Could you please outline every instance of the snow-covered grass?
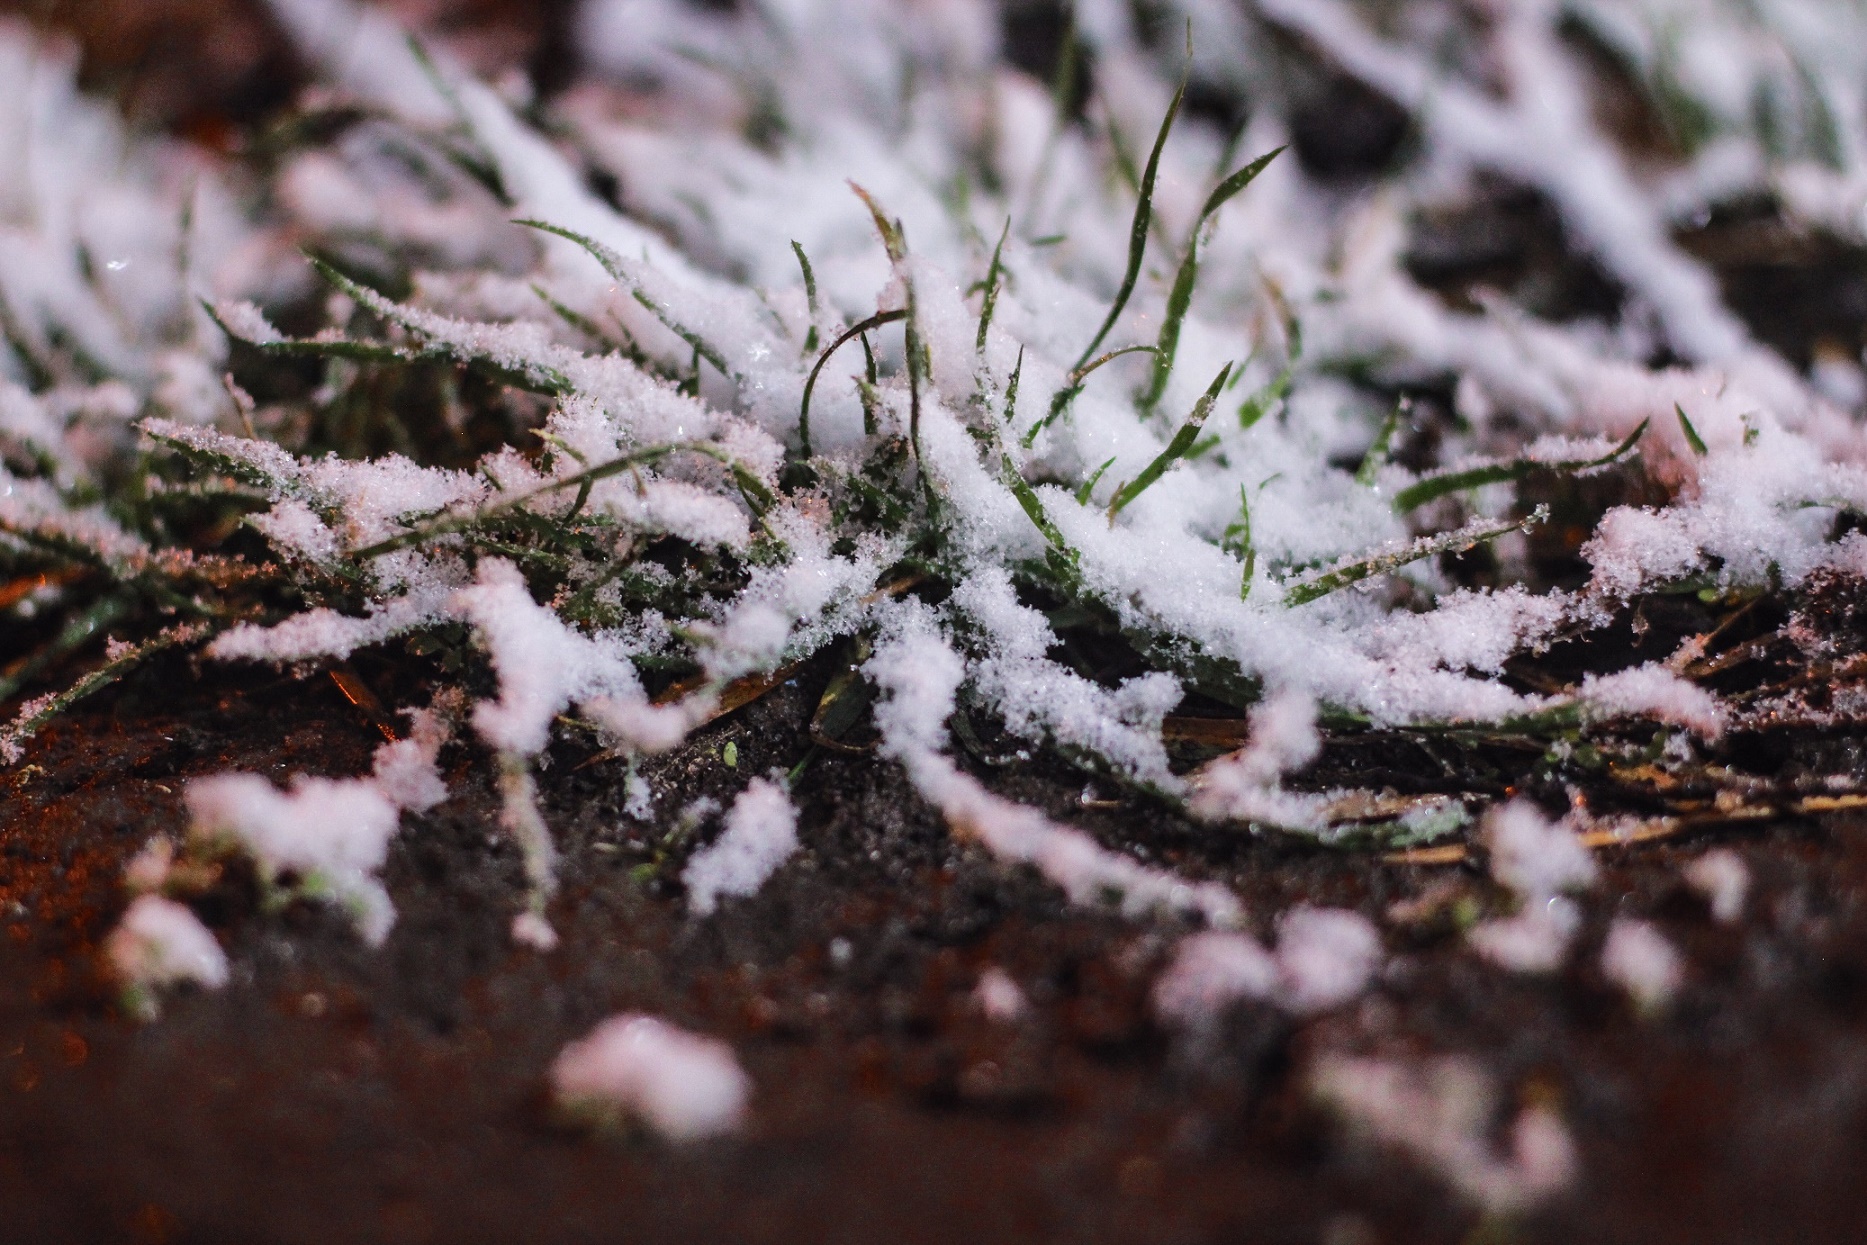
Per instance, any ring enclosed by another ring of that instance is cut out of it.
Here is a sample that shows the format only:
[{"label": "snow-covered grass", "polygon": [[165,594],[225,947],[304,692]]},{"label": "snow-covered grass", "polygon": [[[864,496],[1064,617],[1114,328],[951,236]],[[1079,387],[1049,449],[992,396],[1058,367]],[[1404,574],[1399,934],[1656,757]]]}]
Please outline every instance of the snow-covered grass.
[{"label": "snow-covered grass", "polygon": [[[1078,3],[1070,48],[1095,69],[1080,117],[1011,65],[984,0],[689,8],[677,0],[588,0],[578,9],[585,73],[555,99],[486,83],[349,0],[271,0],[321,87],[241,159],[128,130],[107,106],[76,93],[69,54],[17,25],[0,26],[0,65],[20,87],[1,107],[0,571],[13,616],[56,620],[0,681],[0,698],[35,692],[0,735],[8,762],[64,707],[172,649],[223,662],[317,666],[369,647],[429,659],[445,684],[365,776],[211,776],[189,786],[194,852],[235,845],[271,879],[346,903],[372,943],[394,922],[378,873],[401,820],[447,798],[436,760],[452,745],[494,774],[530,886],[512,933],[547,951],[557,850],[536,798],[536,764],[560,731],[580,731],[629,764],[632,816],[671,819],[633,763],[681,746],[747,683],[812,655],[858,652],[831,691],[873,712],[882,758],[970,844],[1040,872],[1076,902],[1198,921],[1155,996],[1162,1015],[1196,1025],[1239,996],[1313,1013],[1356,998],[1381,964],[1379,932],[1348,912],[1285,913],[1274,954],[1243,933],[1240,901],[993,792],[957,757],[949,732],[975,719],[1209,825],[1398,844],[1457,829],[1486,799],[1374,816],[1390,792],[1305,790],[1300,778],[1335,730],[1484,731],[1538,743],[1552,784],[1602,749],[1663,769],[1784,704],[1723,698],[1699,676],[1708,634],[1671,656],[1552,684],[1514,677],[1511,662],[1627,618],[1644,596],[1693,592],[1715,604],[1867,571],[1855,520],[1867,510],[1866,377],[1832,352],[1806,375],[1756,340],[1673,233],[1725,205],[1768,194],[1791,225],[1867,239],[1867,22],[1856,9],[1773,0],[1536,0],[1502,7],[1283,0]],[[1416,283],[1406,261],[1411,219],[1496,174],[1538,192],[1559,213],[1566,241],[1625,293],[1611,318],[1556,321],[1484,290],[1463,310]],[[1522,906],[1470,933],[1480,954],[1520,971],[1563,964],[1594,865],[1571,828],[1518,801],[1488,810],[1492,873]],[[1564,1142],[1535,1116],[1502,1160],[1471,1137],[1466,1107],[1410,1130],[1387,1121],[1446,1097],[1409,1070],[1368,1066],[1327,1077],[1331,1096],[1492,1204],[1528,1203],[1562,1182]],[[1296,157],[1287,57],[1320,56],[1406,113],[1416,139],[1363,184],[1310,172]],[[798,810],[779,782],[755,778],[682,874],[696,915],[757,889],[798,846]],[[1632,151],[1589,108],[1601,56],[1664,125],[1670,147]],[[1179,711],[1250,719],[1248,744],[1194,772],[1167,744]],[[1603,969],[1650,1001],[1674,982],[1652,937],[1619,927]],[[1563,589],[1538,577],[1524,532],[1571,524],[1583,570]],[[1743,872],[1708,859],[1694,876],[1722,917],[1742,907]],[[1585,478],[1612,476],[1637,503],[1578,513]],[[1188,82],[1247,119],[1232,132],[1186,105]],[[1454,558],[1485,546],[1497,570],[1484,588]],[[1112,665],[1075,656],[1082,639],[1124,655]],[[1464,1102],[1461,1071],[1423,1074]]]}]

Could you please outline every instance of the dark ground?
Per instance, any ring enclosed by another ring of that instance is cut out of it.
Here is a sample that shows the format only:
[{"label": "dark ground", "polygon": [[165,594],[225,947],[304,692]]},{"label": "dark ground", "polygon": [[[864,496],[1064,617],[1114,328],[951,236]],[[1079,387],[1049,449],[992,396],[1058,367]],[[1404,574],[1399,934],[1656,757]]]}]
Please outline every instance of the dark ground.
[{"label": "dark ground", "polygon": [[[1686,1242],[1857,1241],[1867,1230],[1867,820],[1775,818],[1606,851],[1571,968],[1553,979],[1511,978],[1465,952],[1450,913],[1500,902],[1478,863],[1431,867],[1201,832],[1138,800],[1085,810],[1081,775],[1041,765],[985,771],[994,785],[1176,868],[1234,886],[1259,925],[1297,901],[1357,908],[1383,925],[1392,967],[1357,1006],[1303,1025],[1263,1006],[1236,1009],[1213,1046],[1197,1050],[1150,1020],[1145,995],[1178,930],[1071,910],[1047,886],[956,845],[895,770],[866,757],[819,755],[798,787],[804,849],[755,899],[691,921],[675,881],[688,847],[666,839],[681,804],[804,756],[804,727],[829,671],[818,667],[714,726],[656,769],[663,818],[647,828],[619,815],[620,769],[571,737],[544,778],[546,813],[565,851],[553,955],[513,947],[505,930],[523,895],[517,856],[496,829],[486,759],[457,747],[442,758],[457,798],[404,825],[386,876],[401,916],[386,946],[372,953],[327,909],[261,912],[254,879],[229,872],[196,904],[236,966],[226,991],[173,994],[154,1025],[124,1018],[96,951],[126,902],[121,867],[155,833],[183,834],[182,782],[212,772],[359,774],[380,736],[329,680],[174,660],[95,700],[49,729],[0,788],[0,1242],[914,1241]],[[1576,1188],[1521,1223],[1483,1223],[1437,1180],[1402,1158],[1350,1140],[1303,1090],[1314,1055],[1325,1049],[1400,1057],[1469,1052],[1498,1074],[1509,1101],[1555,1103],[1583,1154]],[[186,0],[131,4],[40,2],[17,6],[83,36],[87,79],[146,121],[233,146],[232,117],[260,116],[290,99],[299,71],[251,6]],[[678,1150],[644,1137],[592,1137],[554,1121],[542,1078],[556,1052],[606,1014],[646,1010],[730,1041],[757,1087],[750,1127],[734,1139]],[[1684,239],[1720,270],[1734,305],[1798,362],[1822,346],[1858,349],[1867,315],[1867,257],[1774,228],[1765,204]],[[1612,311],[1613,284],[1554,244],[1547,204],[1503,186],[1491,200],[1418,223],[1414,275],[1456,301],[1491,285],[1548,315]],[[1318,781],[1562,795],[1527,772],[1537,753],[1351,736],[1335,740]],[[1352,82],[1318,73],[1298,143],[1312,172],[1367,176],[1405,140],[1405,121]],[[1593,967],[1614,914],[1652,918],[1687,958],[1688,984],[1664,1018],[1642,1019]],[[1840,728],[1735,737],[1715,759],[1795,787],[1835,773],[1867,786],[1867,740]],[[561,24],[491,1],[403,6],[481,30],[483,55],[563,73]],[[1718,926],[1679,877],[1682,864],[1716,843],[1735,847],[1752,870],[1752,900],[1738,926]],[[1725,642],[1760,641],[1757,667],[1707,676],[1726,693],[1792,677],[1767,607]],[[968,1002],[985,965],[1008,970],[1034,1004],[1017,1024],[990,1025]],[[1562,680],[1637,643],[1624,629],[1513,675]],[[390,705],[425,700],[408,671],[378,659],[359,670]],[[1652,602],[1655,653],[1708,620],[1664,617],[1678,602]],[[1819,616],[1846,653],[1867,641],[1858,608]],[[1538,565],[1557,578],[1574,547],[1559,524]],[[1042,42],[1046,5],[1012,5]],[[1426,896],[1414,919],[1390,920],[1393,904]]]},{"label": "dark ground", "polygon": [[[277,774],[361,772],[377,736],[329,682],[175,663],[54,727],[0,800],[6,927],[0,970],[0,1238],[12,1241],[1134,1240],[1465,1241],[1478,1222],[1443,1186],[1404,1161],[1350,1141],[1304,1095],[1304,1075],[1315,1050],[1479,1054],[1516,1096],[1559,1103],[1585,1159],[1573,1194],[1489,1240],[1747,1242],[1858,1239],[1867,1199],[1867,825],[1851,820],[1772,826],[1610,851],[1572,969],[1546,981],[1510,977],[1475,961],[1444,923],[1388,924],[1392,968],[1362,1004],[1304,1026],[1254,1006],[1233,1015],[1216,1050],[1199,1053],[1153,1026],[1144,993],[1173,931],[1068,910],[1045,886],[956,847],[890,768],[863,758],[821,758],[801,785],[804,851],[755,898],[696,922],[614,810],[617,773],[572,743],[556,749],[546,811],[566,850],[563,891],[550,910],[563,947],[546,957],[511,946],[504,931],[522,892],[515,853],[496,834],[482,769],[461,750],[448,754],[461,796],[405,826],[386,874],[401,915],[386,947],[370,953],[331,912],[304,905],[262,916],[250,878],[226,877],[199,908],[229,946],[236,982],[221,993],[173,995],[157,1024],[123,1019],[95,951],[123,904],[121,865],[154,832],[182,833],[181,781],[233,766]],[[548,1061],[601,1016],[644,1009],[730,1040],[757,1086],[753,1124],[740,1138],[679,1150],[643,1137],[593,1138],[554,1123],[542,1087]],[[1193,855],[1183,827],[1140,805],[1084,815],[1077,780],[1019,771],[1004,785],[1235,885],[1261,919],[1298,900],[1355,907],[1372,917],[1437,885],[1490,901],[1480,874],[1228,838]],[[801,722],[816,698],[809,674],[724,721],[668,762],[662,778],[686,793],[724,787],[802,754]],[[1653,917],[1689,960],[1689,983],[1664,1020],[1642,1020],[1591,968],[1607,919],[1617,912]],[[1741,926],[1716,926],[1677,870],[1712,841],[1731,843],[1752,867],[1754,896]],[[1009,970],[1035,1005],[1020,1023],[988,1024],[967,1002],[985,964]],[[738,742],[740,775],[718,759],[727,739]]]}]

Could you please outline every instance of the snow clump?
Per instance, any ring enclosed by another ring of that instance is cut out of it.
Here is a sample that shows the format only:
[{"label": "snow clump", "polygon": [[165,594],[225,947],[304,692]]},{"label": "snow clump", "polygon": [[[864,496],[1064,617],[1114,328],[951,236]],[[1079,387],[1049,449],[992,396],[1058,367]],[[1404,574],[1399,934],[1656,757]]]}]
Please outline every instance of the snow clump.
[{"label": "snow clump", "polygon": [[1734,923],[1742,914],[1750,884],[1750,873],[1742,857],[1728,847],[1711,850],[1689,864],[1683,872],[1687,882],[1708,900],[1713,919],[1724,924]]},{"label": "snow clump", "polygon": [[154,894],[143,894],[134,899],[105,944],[105,955],[115,971],[132,990],[136,1009],[152,1017],[156,1007],[151,991],[187,981],[211,989],[219,989],[229,981],[229,966],[224,950],[189,907]]},{"label": "snow clump", "polygon": [[700,916],[713,912],[722,896],[748,896],[756,893],[763,884],[797,848],[797,812],[782,784],[768,779],[756,779],[737,798],[725,818],[725,831],[713,842],[690,858],[682,876],[692,910]]},{"label": "snow clump", "polygon": [[566,1109],[604,1123],[631,1116],[673,1142],[696,1141],[735,1131],[743,1122],[752,1086],[727,1044],[689,1032],[652,1016],[625,1013],[603,1021],[589,1035],[566,1046],[551,1066],[550,1079],[556,1099]]},{"label": "snow clump", "polygon": [[1663,1008],[1677,991],[1684,978],[1683,961],[1674,946],[1650,922],[1618,917],[1611,925],[1601,953],[1601,969],[1604,977],[1624,990],[1642,1012],[1652,1012]]},{"label": "snow clump", "polygon": [[1489,848],[1492,877],[1515,893],[1521,906],[1516,915],[1482,922],[1467,934],[1468,943],[1484,957],[1509,970],[1525,973],[1547,973],[1559,967],[1580,924],[1580,910],[1562,892],[1589,886],[1599,872],[1591,855],[1565,821],[1550,823],[1530,801],[1520,799],[1491,812],[1483,828]]},{"label": "snow clump", "polygon": [[1153,993],[1154,1010],[1163,1019],[1181,1028],[1208,1030],[1230,1004],[1243,999],[1265,1000],[1301,1016],[1331,1010],[1361,995],[1381,964],[1381,942],[1378,932],[1367,919],[1352,911],[1298,906],[1280,917],[1275,954],[1246,934],[1230,931],[1210,931],[1188,936],[1179,943],[1171,962],[1156,982]]},{"label": "snow clump", "polygon": [[1579,1171],[1574,1142],[1559,1116],[1546,1106],[1531,1105],[1519,1112],[1508,1129],[1501,1149],[1488,1136],[1497,1098],[1494,1080],[1469,1057],[1449,1056],[1418,1063],[1330,1055],[1320,1060],[1310,1076],[1315,1096],[1338,1111],[1352,1130],[1409,1154],[1479,1208],[1496,1215],[1516,1215],[1532,1209],[1570,1187]]}]

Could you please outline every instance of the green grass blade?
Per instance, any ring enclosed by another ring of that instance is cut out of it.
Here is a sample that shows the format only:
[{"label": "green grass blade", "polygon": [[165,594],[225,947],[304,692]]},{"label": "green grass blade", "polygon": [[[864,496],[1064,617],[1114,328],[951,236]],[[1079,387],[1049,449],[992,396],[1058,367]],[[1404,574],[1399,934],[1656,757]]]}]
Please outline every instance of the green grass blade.
[{"label": "green grass blade", "polygon": [[420,337],[428,346],[423,353],[431,357],[445,357],[460,363],[479,366],[519,387],[554,396],[567,395],[573,389],[568,378],[553,368],[527,360],[515,366],[473,349],[433,338],[432,332],[410,308],[348,277],[327,262],[313,255],[306,258],[326,281],[373,313]]},{"label": "green grass blade", "polygon": [[866,332],[906,318],[906,309],[891,309],[872,316],[840,334],[820,355],[808,376],[801,400],[799,429],[802,454],[807,459],[812,453],[809,431],[809,407],[816,382],[823,368],[836,351],[853,339],[862,338],[867,362],[868,384],[875,384],[874,359],[867,345]]},{"label": "green grass blade", "polygon": [[1186,92],[1187,82],[1183,76],[1163,119],[1141,179],[1136,208],[1131,225],[1128,260],[1122,281],[1105,319],[1077,362],[1076,369],[1081,369],[1095,353],[1120,316],[1136,285],[1146,249],[1152,210],[1152,200],[1161,154]]},{"label": "green grass blade", "polygon": [[818,348],[818,335],[817,322],[819,315],[818,291],[812,267],[804,249],[798,241],[792,239],[791,246],[799,263],[805,283],[810,325],[802,348],[805,355],[813,354]]},{"label": "green grass blade", "polygon": [[227,324],[213,304],[205,300],[198,300],[206,313],[229,339],[276,357],[302,357],[345,360],[372,363],[399,363],[413,361],[421,357],[418,353],[385,344],[344,338],[328,339],[302,339],[284,338],[274,341],[258,341],[243,336]]},{"label": "green grass blade", "polygon": [[1116,462],[1116,457],[1110,457],[1101,464],[1078,488],[1075,495],[1078,504],[1086,506],[1089,502],[1094,489],[1108,469]]},{"label": "green grass blade", "polygon": [[1284,602],[1287,607],[1302,605],[1369,578],[1387,573],[1414,562],[1448,552],[1462,552],[1479,544],[1544,521],[1549,514],[1547,506],[1541,506],[1527,519],[1493,523],[1480,520],[1456,530],[1420,538],[1402,549],[1366,557],[1332,567],[1297,581],[1286,588]]},{"label": "green grass blade", "polygon": [[1060,531],[1049,518],[1033,488],[1024,478],[1009,454],[1001,453],[1000,458],[1003,479],[1026,514],[1052,547],[1060,551],[1067,550],[1067,545]]},{"label": "green grass blade", "polygon": [[1009,232],[1011,220],[1008,216],[1000,238],[995,246],[984,283],[982,306],[975,347],[977,353],[983,354],[986,346],[988,331],[994,316],[1002,269],[1002,250]]},{"label": "green grass blade", "polygon": [[1683,433],[1690,447],[1697,456],[1704,457],[1708,452],[1707,446],[1680,404],[1675,402],[1675,411]]},{"label": "green grass blade", "polygon": [[630,275],[617,253],[594,239],[565,228],[534,219],[518,219],[514,223],[558,236],[574,243],[597,260],[607,273],[628,289],[636,301],[648,310],[667,328],[725,376],[736,383],[741,380],[740,375],[728,366],[723,354],[694,331],[681,324],[644,292],[637,281]]},{"label": "green grass blade", "polygon": [[1516,459],[1430,475],[1399,492],[1394,499],[1394,511],[1404,514],[1443,496],[1491,484],[1520,480],[1542,469],[1565,474],[1601,468],[1618,462],[1632,451],[1649,426],[1650,420],[1643,420],[1639,427],[1609,453],[1596,459],[1555,461]]},{"label": "green grass blade", "polygon": [[[466,514],[444,515],[407,531],[352,552],[347,556],[358,562],[454,533],[466,531],[495,518],[518,511],[531,502],[550,494],[573,488],[581,490],[597,481],[643,465],[647,465],[680,451],[699,453],[726,464],[739,481],[742,469],[737,462],[716,446],[704,442],[648,446],[573,474],[554,480],[485,508]],[[753,478],[768,501],[769,495],[762,483]]]},{"label": "green grass blade", "polygon": [[1241,558],[1244,564],[1240,590],[1240,600],[1247,600],[1250,594],[1256,566],[1256,552],[1253,540],[1249,496],[1246,485],[1239,486],[1241,519],[1228,526],[1221,539],[1221,547]]},{"label": "green grass blade", "polygon": [[1150,487],[1175,463],[1187,455],[1198,439],[1201,428],[1231,372],[1233,365],[1228,362],[1196,403],[1187,420],[1160,454],[1136,477],[1117,491],[1109,506],[1108,514],[1111,524],[1117,515]]},{"label": "green grass blade", "polygon": [[1293,380],[1294,372],[1302,357],[1303,349],[1301,325],[1293,314],[1286,317],[1286,334],[1290,349],[1284,367],[1270,383],[1250,395],[1239,408],[1240,429],[1248,430],[1267,414],[1276,403],[1288,396]]},{"label": "green grass blade", "polygon": [[1209,195],[1189,235],[1181,262],[1171,289],[1158,339],[1149,386],[1139,402],[1143,415],[1151,414],[1163,395],[1176,357],[1178,340],[1197,280],[1200,237],[1209,220],[1229,200],[1251,183],[1285,148],[1278,147],[1223,179]]},{"label": "green grass blade", "polygon": [[20,758],[23,744],[49,721],[81,700],[115,682],[146,660],[164,650],[212,637],[216,628],[204,623],[187,623],[168,628],[149,640],[127,647],[96,669],[84,675],[62,692],[26,702],[12,722],[0,731],[0,761],[11,762]]},{"label": "green grass blade", "polygon": [[1355,474],[1355,482],[1364,487],[1372,487],[1376,481],[1378,471],[1387,461],[1394,436],[1403,421],[1410,414],[1411,400],[1403,397],[1385,418],[1375,438],[1366,452]]},{"label": "green grass blade", "polygon": [[1129,345],[1109,351],[1072,371],[1066,378],[1065,383],[1053,396],[1048,412],[1022,438],[1023,447],[1029,448],[1041,432],[1060,417],[1074,399],[1082,390],[1088,376],[1113,359],[1130,353],[1151,352],[1156,348],[1151,345]]},{"label": "green grass blade", "polygon": [[867,190],[852,180],[848,183],[854,193],[863,201],[869,212],[891,261],[898,264],[906,258],[905,236],[899,221],[890,218]]}]

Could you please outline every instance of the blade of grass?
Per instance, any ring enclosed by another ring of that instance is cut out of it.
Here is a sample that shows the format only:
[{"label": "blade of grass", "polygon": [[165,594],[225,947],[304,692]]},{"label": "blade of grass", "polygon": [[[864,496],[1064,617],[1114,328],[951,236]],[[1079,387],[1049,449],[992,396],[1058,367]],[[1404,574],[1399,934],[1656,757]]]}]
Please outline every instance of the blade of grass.
[{"label": "blade of grass", "polygon": [[1675,402],[1675,411],[1683,433],[1694,454],[1700,457],[1706,456],[1708,452],[1707,446],[1680,404]]},{"label": "blade of grass", "polygon": [[1094,489],[1108,469],[1117,459],[1111,456],[1101,464],[1077,489],[1075,496],[1078,503],[1086,506],[1089,502],[1093,493]]},{"label": "blade of grass", "polygon": [[168,628],[149,640],[127,647],[96,669],[84,675],[62,692],[36,699],[22,706],[13,721],[0,731],[0,761],[11,762],[20,759],[23,743],[53,718],[81,700],[115,682],[146,660],[164,650],[211,637],[215,629],[209,624],[187,623]]},{"label": "blade of grass", "polygon": [[1074,370],[1080,370],[1094,355],[1120,316],[1136,285],[1146,248],[1152,209],[1152,200],[1161,154],[1187,90],[1187,79],[1183,76],[1163,119],[1141,178],[1136,208],[1131,225],[1127,264],[1116,296],[1102,324],[1078,360]]},{"label": "blade of grass", "polygon": [[1567,474],[1601,468],[1618,462],[1632,451],[1649,426],[1650,420],[1643,420],[1639,427],[1607,454],[1595,459],[1555,461],[1519,459],[1493,463],[1427,476],[1396,494],[1393,505],[1396,513],[1405,514],[1427,503],[1452,493],[1496,483],[1520,480],[1538,471],[1544,470]]},{"label": "blade of grass", "polygon": [[427,347],[423,353],[432,357],[446,357],[461,363],[477,365],[517,386],[553,396],[567,395],[572,389],[569,379],[553,368],[528,360],[514,366],[474,349],[434,338],[431,330],[410,308],[348,277],[320,257],[308,254],[306,258],[325,280],[375,314],[400,326],[423,339]]},{"label": "blade of grass", "polygon": [[574,243],[594,257],[609,275],[627,288],[634,299],[724,376],[737,383],[743,378],[727,365],[724,354],[694,331],[681,324],[643,291],[639,284],[629,272],[616,252],[596,240],[571,230],[534,219],[518,219],[513,223],[558,236]]},{"label": "blade of grass", "polygon": [[1157,342],[1150,382],[1140,401],[1142,416],[1150,415],[1164,394],[1177,352],[1177,344],[1197,280],[1200,237],[1208,222],[1224,204],[1250,184],[1285,148],[1280,146],[1223,179],[1209,195],[1189,235],[1181,262],[1171,289]]},{"label": "blade of grass", "polygon": [[1249,396],[1239,408],[1239,421],[1242,429],[1248,430],[1267,414],[1274,405],[1285,398],[1290,390],[1295,369],[1302,357],[1303,345],[1300,321],[1292,314],[1287,314],[1285,323],[1286,335],[1289,345],[1285,366],[1271,382]]},{"label": "blade of grass", "polygon": [[1368,578],[1387,573],[1416,561],[1448,552],[1462,552],[1482,543],[1547,520],[1548,506],[1539,506],[1529,518],[1498,523],[1478,520],[1459,529],[1421,538],[1399,550],[1366,557],[1330,568],[1287,586],[1283,604],[1293,607],[1313,601]]},{"label": "blade of grass", "polygon": [[818,291],[811,264],[800,242],[792,239],[791,246],[799,263],[805,283],[810,325],[803,347],[803,353],[807,356],[816,351],[819,341],[817,323],[819,315]]},{"label": "blade of grass", "polygon": [[1233,364],[1228,362],[1196,403],[1187,420],[1160,454],[1130,482],[1117,490],[1107,511],[1111,525],[1117,515],[1150,487],[1176,462],[1186,455],[1198,440],[1199,432],[1230,375]]},{"label": "blade of grass", "polygon": [[812,453],[809,431],[809,406],[818,377],[832,355],[851,340],[861,338],[864,346],[870,384],[874,385],[874,361],[867,344],[866,332],[887,324],[906,319],[906,309],[891,309],[872,316],[842,333],[821,353],[808,376],[801,399],[799,430],[802,455],[808,459]]},{"label": "blade of grass", "polygon": [[749,482],[766,506],[772,499],[768,489],[721,448],[707,443],[684,443],[649,446],[578,472],[549,482],[469,514],[443,516],[402,533],[349,553],[351,559],[359,562],[446,535],[467,530],[492,519],[516,511],[540,497],[571,488],[582,489],[589,484],[682,451],[698,453],[727,465],[743,490]]},{"label": "blade of grass", "polygon": [[1364,487],[1372,487],[1376,481],[1378,470],[1386,463],[1394,435],[1404,420],[1411,413],[1411,400],[1403,397],[1386,417],[1364,456],[1355,474],[1355,482]]},{"label": "blade of grass", "polygon": [[1241,519],[1228,526],[1221,539],[1221,547],[1241,558],[1244,564],[1240,592],[1240,600],[1247,600],[1250,594],[1256,566],[1256,553],[1253,541],[1249,495],[1246,485],[1239,486]]},{"label": "blade of grass", "polygon": [[1012,219],[1008,216],[1000,238],[995,246],[984,283],[982,306],[975,347],[977,353],[983,354],[986,346],[988,331],[994,316],[1002,270],[1002,250],[1009,232]]},{"label": "blade of grass", "polygon": [[1156,348],[1150,345],[1129,345],[1108,352],[1075,369],[1066,377],[1064,385],[1054,394],[1047,413],[1023,435],[1022,444],[1028,449],[1042,431],[1057,420],[1081,391],[1088,376],[1113,359],[1130,353],[1151,352]]}]

